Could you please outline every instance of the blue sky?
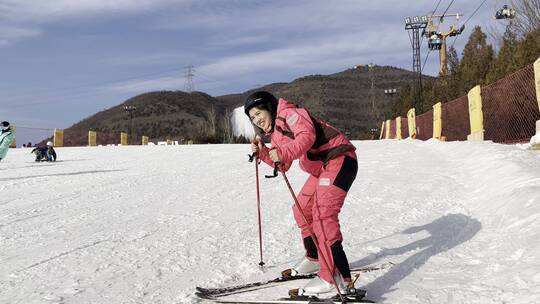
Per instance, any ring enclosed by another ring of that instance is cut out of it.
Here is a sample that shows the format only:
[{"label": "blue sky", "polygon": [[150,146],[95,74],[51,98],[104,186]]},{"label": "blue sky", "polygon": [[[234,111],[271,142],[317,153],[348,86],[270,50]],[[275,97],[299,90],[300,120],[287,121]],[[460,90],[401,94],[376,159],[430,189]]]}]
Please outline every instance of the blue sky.
[{"label": "blue sky", "polygon": [[[288,82],[305,75],[335,73],[359,64],[373,63],[411,69],[412,53],[409,37],[404,29],[403,17],[431,14],[439,1],[409,0],[375,1],[353,0],[293,0],[263,1],[233,0],[59,0],[52,1],[31,0],[0,0],[0,120],[7,120],[18,126],[17,139],[19,145],[29,141],[35,142],[49,135],[53,128],[65,128],[99,111],[119,104],[129,98],[142,93],[159,90],[184,90],[186,65],[195,66],[194,88],[214,96],[242,92],[271,82]],[[491,16],[498,5],[495,0],[489,0],[466,25],[466,31],[455,43],[460,53],[473,25],[480,25],[485,29],[495,27]],[[468,18],[482,1],[453,0],[448,13],[463,12],[462,23]],[[438,54],[431,53],[424,69],[425,74],[437,75]],[[442,13],[452,1],[441,0],[436,13]],[[422,49],[422,62],[428,52],[425,40]]]}]

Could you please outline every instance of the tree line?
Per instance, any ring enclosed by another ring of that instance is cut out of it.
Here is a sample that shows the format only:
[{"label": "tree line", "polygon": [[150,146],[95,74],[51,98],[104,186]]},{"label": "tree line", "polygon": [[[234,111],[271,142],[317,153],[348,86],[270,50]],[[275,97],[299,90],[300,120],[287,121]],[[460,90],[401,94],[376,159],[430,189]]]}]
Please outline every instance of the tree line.
[{"label": "tree line", "polygon": [[[433,105],[439,102],[448,102],[467,94],[470,89],[476,85],[486,85],[492,83],[533,62],[540,56],[540,0],[520,0],[511,2],[518,12],[515,19],[509,20],[503,32],[499,34],[495,32],[491,34],[495,41],[495,47],[488,42],[487,35],[480,26],[476,26],[471,33],[460,57],[453,45],[447,51],[448,64],[448,75],[438,77],[424,82],[422,89],[424,111],[429,111]],[[411,83],[401,88],[400,92],[392,106],[392,117],[405,116],[408,110],[414,107],[416,83]]]}]

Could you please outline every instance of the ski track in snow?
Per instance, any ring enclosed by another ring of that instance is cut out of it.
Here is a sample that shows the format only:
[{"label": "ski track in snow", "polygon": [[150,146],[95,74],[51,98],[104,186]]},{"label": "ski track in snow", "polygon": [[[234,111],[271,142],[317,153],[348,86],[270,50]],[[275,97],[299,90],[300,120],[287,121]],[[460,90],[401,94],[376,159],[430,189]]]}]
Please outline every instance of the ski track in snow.
[{"label": "ski track in snow", "polygon": [[[215,287],[273,278],[303,254],[299,235],[290,210],[293,202],[282,178],[264,179],[273,169],[264,164],[260,166],[261,195],[265,272],[260,272],[254,164],[247,162],[248,145],[194,145],[190,146],[150,146],[58,148],[59,163],[34,163],[28,149],[11,149],[0,167],[0,303],[203,303],[193,295],[195,286]],[[350,262],[354,267],[393,261],[393,268],[363,274],[356,285],[367,289],[370,299],[385,303],[540,303],[540,155],[519,145],[507,146],[490,143],[382,140],[353,142],[358,147],[359,171],[340,216],[345,248]],[[271,299],[284,296],[289,288],[300,287],[306,282],[296,281],[274,288],[236,296]],[[297,193],[307,176],[295,166],[287,174]]]}]

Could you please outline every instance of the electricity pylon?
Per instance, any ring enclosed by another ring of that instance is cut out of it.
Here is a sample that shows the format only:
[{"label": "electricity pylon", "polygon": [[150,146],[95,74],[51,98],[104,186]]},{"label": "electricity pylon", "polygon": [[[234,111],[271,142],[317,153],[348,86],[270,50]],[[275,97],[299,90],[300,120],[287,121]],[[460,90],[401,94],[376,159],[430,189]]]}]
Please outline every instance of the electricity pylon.
[{"label": "electricity pylon", "polygon": [[185,78],[185,83],[184,88],[186,92],[191,93],[194,89],[193,79],[194,75],[194,66],[190,64],[191,65],[189,65],[185,67],[186,71]]}]

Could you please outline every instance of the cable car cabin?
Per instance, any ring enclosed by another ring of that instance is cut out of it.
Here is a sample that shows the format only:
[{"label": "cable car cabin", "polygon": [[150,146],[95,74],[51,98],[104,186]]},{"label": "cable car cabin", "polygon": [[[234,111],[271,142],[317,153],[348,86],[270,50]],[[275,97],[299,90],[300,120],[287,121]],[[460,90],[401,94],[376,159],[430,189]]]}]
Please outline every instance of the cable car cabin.
[{"label": "cable car cabin", "polygon": [[503,5],[503,7],[497,11],[494,17],[494,19],[500,20],[503,19],[512,19],[514,18],[516,13],[515,9],[508,7],[508,5]]},{"label": "cable car cabin", "polygon": [[440,50],[442,45],[442,35],[435,33],[433,33],[428,39],[428,48],[431,50]]}]

